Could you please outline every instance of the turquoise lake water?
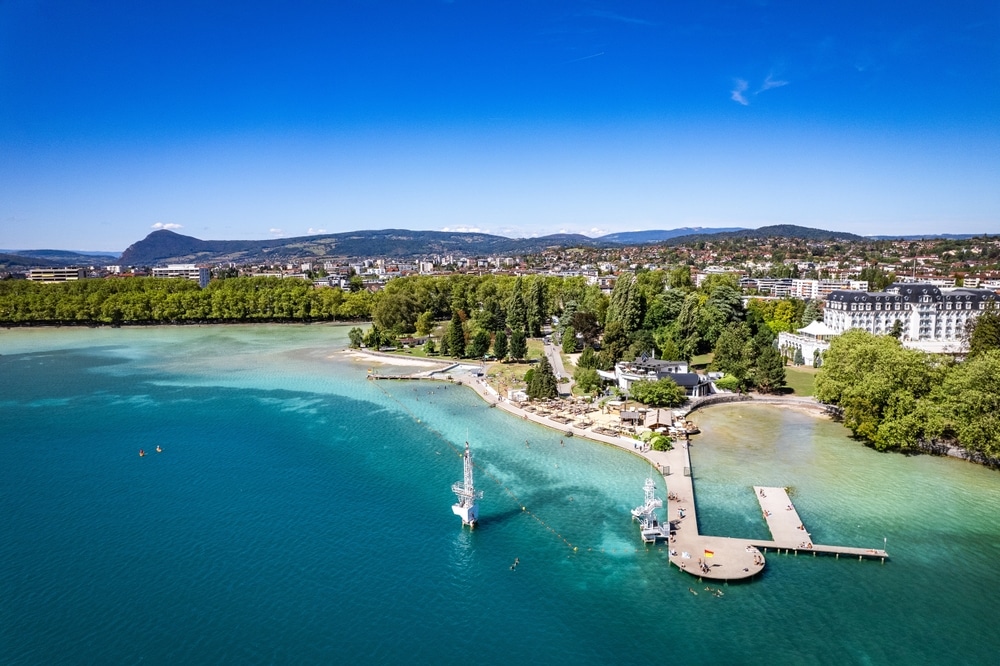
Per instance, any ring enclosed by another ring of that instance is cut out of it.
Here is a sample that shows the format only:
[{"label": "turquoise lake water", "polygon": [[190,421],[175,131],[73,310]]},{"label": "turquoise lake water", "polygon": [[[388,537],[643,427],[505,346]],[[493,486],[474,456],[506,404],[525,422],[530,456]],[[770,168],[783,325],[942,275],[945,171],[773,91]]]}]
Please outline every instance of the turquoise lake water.
[{"label": "turquoise lake water", "polygon": [[[0,662],[7,663],[437,663],[772,663],[995,663],[1000,646],[995,624],[1000,612],[1000,474],[956,460],[879,454],[850,439],[840,425],[787,410],[758,406],[713,407],[693,415],[703,431],[691,446],[701,531],[743,537],[768,535],[751,485],[786,485],[816,543],[889,548],[890,562],[770,554],[764,574],[751,582],[726,586],[721,599],[704,592],[696,580],[668,566],[664,548],[643,546],[628,511],[640,502],[648,465],[625,452],[550,431],[489,408],[469,389],[438,383],[365,381],[366,366],[343,354],[346,326],[237,326],[124,329],[0,330]],[[481,526],[470,533],[451,512],[451,486],[462,474],[456,453],[468,433],[477,461],[496,481],[481,473]]]}]

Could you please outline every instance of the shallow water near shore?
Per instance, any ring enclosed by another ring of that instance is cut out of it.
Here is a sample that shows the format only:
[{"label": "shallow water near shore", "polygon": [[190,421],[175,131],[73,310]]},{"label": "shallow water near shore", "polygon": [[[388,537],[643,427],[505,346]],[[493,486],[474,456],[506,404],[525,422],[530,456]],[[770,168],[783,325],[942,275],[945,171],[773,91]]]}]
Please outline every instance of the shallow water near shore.
[{"label": "shallow water near shore", "polygon": [[[888,563],[769,553],[764,575],[712,597],[697,580],[668,566],[665,549],[643,546],[628,511],[640,502],[649,465],[628,453],[526,423],[487,406],[469,389],[438,382],[367,382],[365,365],[335,352],[346,344],[347,327],[313,325],[14,330],[0,332],[0,487],[5,517],[0,527],[0,655],[5,663],[309,663],[365,659],[379,662],[598,663],[667,659],[681,663],[983,663],[993,661],[1000,645],[992,624],[999,615],[1000,479],[996,472],[950,459],[879,454],[850,439],[839,424],[780,408],[746,405],[712,407],[692,415],[703,431],[691,446],[700,528],[704,533],[744,537],[768,535],[751,485],[785,485],[816,543],[889,548]],[[481,526],[470,533],[451,512],[451,484],[462,476],[458,451],[468,435],[480,467]]]}]

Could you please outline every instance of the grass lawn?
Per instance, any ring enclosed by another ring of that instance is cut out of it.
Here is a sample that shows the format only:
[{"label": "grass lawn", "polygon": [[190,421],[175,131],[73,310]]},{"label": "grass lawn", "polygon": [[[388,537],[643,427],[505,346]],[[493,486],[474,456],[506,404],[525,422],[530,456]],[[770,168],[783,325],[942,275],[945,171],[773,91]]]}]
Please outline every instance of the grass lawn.
[{"label": "grass lawn", "polygon": [[714,358],[714,353],[709,352],[709,353],[698,355],[693,357],[690,365],[693,370],[699,369],[704,371]]},{"label": "grass lawn", "polygon": [[816,369],[809,366],[786,366],[786,385],[791,388],[795,395],[806,396],[810,396],[814,395]]}]

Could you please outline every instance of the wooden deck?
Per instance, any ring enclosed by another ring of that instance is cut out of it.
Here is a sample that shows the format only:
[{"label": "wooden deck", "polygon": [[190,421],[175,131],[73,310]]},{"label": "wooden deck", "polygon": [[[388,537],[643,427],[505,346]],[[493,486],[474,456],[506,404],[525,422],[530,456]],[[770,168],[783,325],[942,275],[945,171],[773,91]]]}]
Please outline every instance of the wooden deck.
[{"label": "wooden deck", "polygon": [[860,558],[875,558],[885,560],[888,556],[886,550],[814,544],[811,535],[800,518],[789,497],[785,488],[755,486],[754,490],[773,539],[772,541],[753,541],[756,546],[796,552],[801,551],[817,553],[858,556]]},{"label": "wooden deck", "polygon": [[667,453],[669,459],[664,478],[668,488],[667,517],[676,526],[676,534],[670,542],[670,562],[684,571],[700,578],[715,580],[737,580],[750,578],[762,571],[766,563],[765,554],[772,552],[822,554],[884,560],[890,556],[882,549],[815,544],[789,497],[785,488],[754,486],[754,491],[762,510],[762,515],[772,536],[771,540],[722,537],[700,534],[697,522],[688,443],[679,442],[675,449]]}]

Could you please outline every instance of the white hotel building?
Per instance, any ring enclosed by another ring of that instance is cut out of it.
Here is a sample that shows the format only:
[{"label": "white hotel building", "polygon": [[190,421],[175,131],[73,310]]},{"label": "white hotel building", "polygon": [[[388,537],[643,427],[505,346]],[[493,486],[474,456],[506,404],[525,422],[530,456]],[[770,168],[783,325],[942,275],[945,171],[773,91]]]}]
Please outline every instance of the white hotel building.
[{"label": "white hotel building", "polygon": [[910,284],[898,283],[892,285],[884,292],[834,291],[827,297],[822,325],[812,325],[793,334],[779,334],[779,346],[802,349],[808,363],[814,350],[825,351],[829,346],[829,338],[851,329],[861,329],[873,334],[884,335],[891,333],[896,322],[900,322],[902,343],[907,347],[933,352],[960,352],[967,324],[998,300],[996,293],[987,289],[943,289],[930,284]]}]

